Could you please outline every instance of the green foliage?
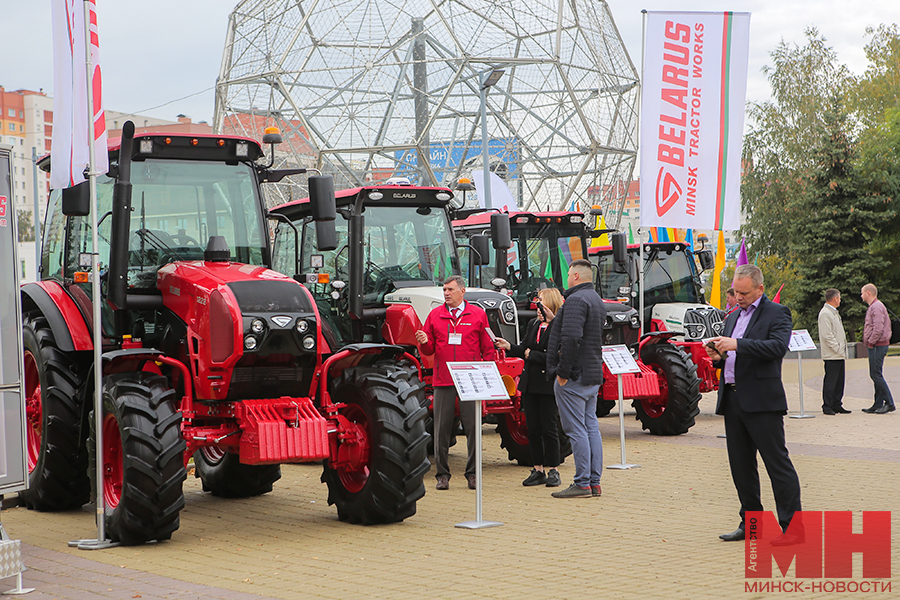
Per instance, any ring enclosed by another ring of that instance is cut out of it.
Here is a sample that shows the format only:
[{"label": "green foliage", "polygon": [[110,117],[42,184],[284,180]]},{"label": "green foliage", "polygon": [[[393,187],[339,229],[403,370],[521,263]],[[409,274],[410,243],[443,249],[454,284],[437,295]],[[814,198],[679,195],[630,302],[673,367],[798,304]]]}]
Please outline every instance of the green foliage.
[{"label": "green foliage", "polygon": [[761,254],[760,266],[766,276],[767,293],[772,297],[782,282],[786,282],[781,301],[794,311],[795,326],[815,330],[816,316],[823,302],[823,291],[831,286],[840,289],[845,300],[840,309],[851,338],[861,327],[866,307],[858,298],[861,286],[869,281],[879,286],[879,299],[895,306],[900,283],[900,209],[896,208],[900,192],[900,29],[895,25],[867,29],[873,40],[865,48],[871,64],[862,77],[853,78],[814,28],[806,31],[806,45],[800,47],[783,42],[771,53],[775,66],[765,69],[772,87],[773,100],[750,107],[751,127],[744,144],[745,175],[742,184],[743,208],[748,219],[741,233],[747,237],[749,252]]},{"label": "green foliage", "polygon": [[17,209],[17,220],[18,242],[30,242],[35,240],[35,234],[32,216],[33,212],[29,210]]}]

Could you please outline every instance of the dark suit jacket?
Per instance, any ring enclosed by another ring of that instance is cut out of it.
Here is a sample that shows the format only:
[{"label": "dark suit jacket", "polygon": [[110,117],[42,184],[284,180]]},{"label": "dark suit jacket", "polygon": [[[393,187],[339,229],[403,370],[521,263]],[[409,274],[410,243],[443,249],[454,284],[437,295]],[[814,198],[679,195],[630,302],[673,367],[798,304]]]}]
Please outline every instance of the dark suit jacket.
[{"label": "dark suit jacket", "polygon": [[[746,412],[787,412],[787,401],[781,378],[781,365],[788,348],[792,326],[791,314],[789,308],[773,302],[764,296],[753,314],[742,339],[737,340],[738,345],[735,366],[736,397],[740,407]],[[722,402],[724,390],[724,361],[716,361],[713,366],[722,369],[716,413],[723,414]],[[723,336],[730,337],[735,328],[740,311],[736,310],[727,316]]]},{"label": "dark suit jacket", "polygon": [[509,356],[524,358],[525,349],[531,350],[525,364],[523,372],[520,377],[519,386],[524,392],[531,393],[554,395],[553,383],[546,378],[546,353],[550,336],[550,332],[554,325],[556,319],[551,320],[548,326],[541,335],[540,341],[537,341],[537,333],[541,322],[537,319],[533,319],[529,324],[526,334],[521,344],[512,344],[509,352]]}]

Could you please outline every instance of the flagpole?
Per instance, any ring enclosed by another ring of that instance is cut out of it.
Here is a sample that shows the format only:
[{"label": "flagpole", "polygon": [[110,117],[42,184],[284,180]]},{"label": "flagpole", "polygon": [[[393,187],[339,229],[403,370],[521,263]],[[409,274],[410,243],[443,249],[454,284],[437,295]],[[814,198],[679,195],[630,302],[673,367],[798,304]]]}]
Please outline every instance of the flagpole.
[{"label": "flagpole", "polygon": [[[639,254],[638,276],[639,286],[639,339],[643,338],[644,330],[644,242],[642,238],[643,223],[642,220],[638,229]],[[646,42],[646,34],[648,14],[648,10],[642,9],[642,14],[641,73],[643,77],[645,66]],[[641,127],[640,119],[638,119],[638,127]],[[641,213],[644,210],[642,203]]]},{"label": "flagpole", "polygon": [[107,540],[105,530],[105,509],[103,455],[102,366],[102,328],[100,280],[98,258],[98,214],[95,165],[93,75],[93,67],[91,55],[90,16],[91,0],[83,0],[84,18],[86,84],[88,117],[88,173],[90,200],[90,211],[92,238],[92,265],[91,270],[93,322],[94,396],[95,460],[96,478],[96,506],[97,540],[78,540],[76,546],[81,549],[99,549],[114,545]]}]

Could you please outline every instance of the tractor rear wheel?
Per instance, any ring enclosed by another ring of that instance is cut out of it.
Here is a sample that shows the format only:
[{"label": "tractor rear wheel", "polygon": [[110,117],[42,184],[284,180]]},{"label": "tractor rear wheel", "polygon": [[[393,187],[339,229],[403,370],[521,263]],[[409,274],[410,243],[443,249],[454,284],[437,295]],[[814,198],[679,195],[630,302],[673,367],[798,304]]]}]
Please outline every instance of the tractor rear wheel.
[{"label": "tractor rear wheel", "polygon": [[[533,461],[529,447],[530,443],[528,438],[527,425],[524,413],[519,413],[520,419],[511,414],[504,414],[498,415],[499,419],[496,430],[501,438],[501,447],[507,450],[509,460],[514,461],[521,466],[533,466]],[[572,454],[571,444],[557,417],[557,425],[560,448],[560,463],[564,462],[566,457]]]},{"label": "tractor rear wheel", "polygon": [[238,455],[212,447],[204,447],[194,453],[195,476],[201,479],[203,491],[210,492],[216,496],[227,498],[243,498],[261,495],[272,491],[274,482],[281,478],[280,465],[248,465],[240,463]]},{"label": "tractor rear wheel", "polygon": [[339,412],[350,424],[339,440],[337,455],[326,461],[322,479],[328,486],[328,503],[337,505],[339,520],[368,525],[401,521],[415,514],[417,500],[425,495],[423,477],[430,467],[427,457],[428,435],[425,430],[425,418],[428,412],[423,406],[424,387],[414,367],[393,362],[380,362],[372,366],[345,369],[332,395],[345,405]]},{"label": "tractor rear wheel", "polygon": [[632,405],[636,410],[636,418],[642,422],[642,428],[655,435],[677,435],[685,433],[694,425],[696,415],[700,413],[698,405],[701,398],[699,390],[700,382],[696,374],[697,367],[681,349],[669,343],[659,343],[644,345],[641,351],[641,361],[652,368],[658,375],[661,393],[658,397],[633,401]]},{"label": "tractor rear wheel", "polygon": [[87,472],[88,460],[81,427],[81,405],[75,396],[79,382],[74,358],[58,348],[53,333],[45,317],[29,314],[23,321],[24,381],[26,401],[26,445],[29,488],[18,494],[28,508],[43,511],[65,510],[80,507],[90,500],[90,485]]},{"label": "tractor rear wheel", "polygon": [[605,400],[599,397],[597,403],[596,416],[599,418],[605,417],[609,415],[612,409],[616,407],[616,401],[610,400]]},{"label": "tractor rear wheel", "polygon": [[[183,456],[186,446],[180,431],[181,414],[175,410],[175,392],[169,388],[165,377],[147,372],[115,374],[104,378],[102,433],[103,496],[106,522],[106,532],[110,539],[126,544],[138,544],[153,540],[167,540],[179,526],[179,513],[184,506],[183,485],[186,475]],[[96,478],[95,427],[92,414],[90,451],[92,480]]]}]

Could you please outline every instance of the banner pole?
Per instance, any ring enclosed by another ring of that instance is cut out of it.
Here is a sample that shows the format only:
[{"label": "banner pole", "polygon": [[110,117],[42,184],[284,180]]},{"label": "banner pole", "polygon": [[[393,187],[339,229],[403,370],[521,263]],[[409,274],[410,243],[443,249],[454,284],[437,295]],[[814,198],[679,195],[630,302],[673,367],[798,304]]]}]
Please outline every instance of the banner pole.
[{"label": "banner pole", "polygon": [[93,323],[94,397],[96,506],[97,540],[78,540],[68,543],[81,549],[99,549],[119,545],[106,540],[105,525],[105,505],[103,475],[102,388],[102,333],[100,280],[98,258],[98,214],[95,165],[93,76],[90,27],[91,0],[83,0],[84,13],[85,59],[88,120],[88,175],[90,199],[90,213],[92,237],[91,291],[92,297]]}]

